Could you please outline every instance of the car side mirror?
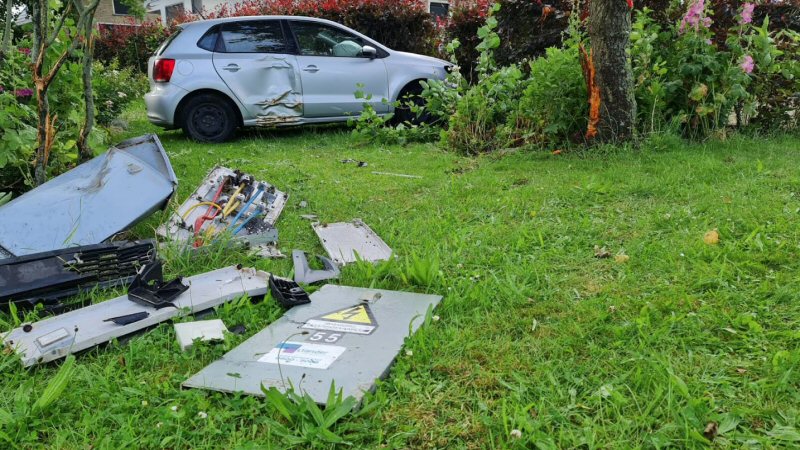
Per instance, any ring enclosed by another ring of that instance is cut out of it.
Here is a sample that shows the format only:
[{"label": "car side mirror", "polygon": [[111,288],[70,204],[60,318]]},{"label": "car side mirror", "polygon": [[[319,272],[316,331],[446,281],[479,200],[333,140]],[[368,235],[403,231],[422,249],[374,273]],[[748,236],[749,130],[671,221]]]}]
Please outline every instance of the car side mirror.
[{"label": "car side mirror", "polygon": [[362,56],[367,57],[371,59],[375,59],[377,56],[377,49],[371,46],[367,45],[366,45],[362,47],[362,53],[361,51]]}]

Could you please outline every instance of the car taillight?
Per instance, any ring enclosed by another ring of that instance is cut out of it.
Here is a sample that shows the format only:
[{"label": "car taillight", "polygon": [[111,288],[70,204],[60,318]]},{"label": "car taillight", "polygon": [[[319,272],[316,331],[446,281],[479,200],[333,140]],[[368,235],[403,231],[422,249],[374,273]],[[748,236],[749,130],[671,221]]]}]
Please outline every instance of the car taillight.
[{"label": "car taillight", "polygon": [[157,59],[155,62],[153,72],[153,78],[155,82],[169,82],[173,73],[175,66],[175,59]]}]

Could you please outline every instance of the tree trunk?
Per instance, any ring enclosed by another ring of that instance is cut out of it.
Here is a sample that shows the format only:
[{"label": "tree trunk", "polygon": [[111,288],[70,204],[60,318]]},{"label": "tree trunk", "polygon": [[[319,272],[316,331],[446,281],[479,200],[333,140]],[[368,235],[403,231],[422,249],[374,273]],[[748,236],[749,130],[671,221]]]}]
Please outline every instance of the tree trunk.
[{"label": "tree trunk", "polygon": [[13,25],[13,0],[6,0],[5,4],[4,29],[3,31],[2,48],[0,48],[0,66],[2,65],[6,55],[8,52],[12,43]]},{"label": "tree trunk", "polygon": [[87,20],[84,25],[84,37],[85,39],[82,58],[83,93],[85,108],[84,122],[80,130],[77,142],[77,146],[79,150],[79,157],[81,162],[91,159],[94,155],[89,143],[89,137],[93,127],[95,118],[95,110],[93,92],[92,75],[93,53],[93,47],[94,41],[92,33],[93,29],[93,21]]},{"label": "tree trunk", "polygon": [[633,90],[633,78],[628,52],[630,45],[631,21],[631,12],[626,0],[591,0],[590,5],[588,33],[592,50],[591,57],[595,70],[593,83],[599,89],[599,118],[594,139],[603,142],[625,141],[633,137],[635,124],[636,106]]},{"label": "tree trunk", "polygon": [[48,155],[47,142],[48,127],[51,123],[50,119],[49,102],[47,94],[49,83],[45,83],[43,77],[45,56],[47,49],[46,43],[49,38],[47,31],[49,18],[47,0],[38,0],[33,4],[34,44],[34,55],[33,74],[37,103],[38,116],[37,127],[37,148],[35,153],[34,180],[37,187],[46,181],[46,171]]}]

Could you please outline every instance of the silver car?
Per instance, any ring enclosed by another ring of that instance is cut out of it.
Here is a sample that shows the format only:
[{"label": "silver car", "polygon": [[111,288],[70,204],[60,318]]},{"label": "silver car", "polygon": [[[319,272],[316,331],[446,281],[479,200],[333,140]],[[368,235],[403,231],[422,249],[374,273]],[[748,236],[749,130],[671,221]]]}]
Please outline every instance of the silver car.
[{"label": "silver car", "polygon": [[[283,126],[344,121],[361,113],[364,102],[369,102],[379,115],[394,112],[397,120],[409,120],[413,117],[409,108],[394,108],[393,101],[417,96],[421,91],[420,80],[444,79],[451,64],[440,59],[392,50],[357,32],[334,22],[315,18],[284,16],[252,16],[199,21],[183,25],[162,44],[148,63],[150,90],[145,96],[149,121],[165,128],[182,128],[187,135],[199,141],[220,142],[229,139],[238,126]],[[355,91],[362,91],[369,99],[355,97]]]}]

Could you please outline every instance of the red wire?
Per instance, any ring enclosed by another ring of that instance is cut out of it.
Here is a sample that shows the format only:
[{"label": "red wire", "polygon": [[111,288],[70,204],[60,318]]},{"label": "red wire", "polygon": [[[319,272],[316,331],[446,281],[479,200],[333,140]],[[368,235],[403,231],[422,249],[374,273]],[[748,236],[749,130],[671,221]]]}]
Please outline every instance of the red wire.
[{"label": "red wire", "polygon": [[[213,206],[209,206],[205,214],[197,219],[196,219],[195,223],[194,232],[196,238],[199,234],[200,230],[206,220],[213,220],[219,212],[219,209]],[[226,184],[227,184],[228,178],[226,178],[221,184],[211,202],[216,204]],[[194,247],[198,247],[202,246],[202,239],[196,239],[194,243]]]}]

